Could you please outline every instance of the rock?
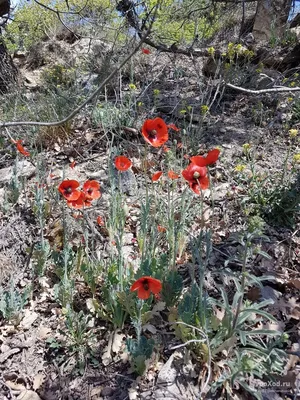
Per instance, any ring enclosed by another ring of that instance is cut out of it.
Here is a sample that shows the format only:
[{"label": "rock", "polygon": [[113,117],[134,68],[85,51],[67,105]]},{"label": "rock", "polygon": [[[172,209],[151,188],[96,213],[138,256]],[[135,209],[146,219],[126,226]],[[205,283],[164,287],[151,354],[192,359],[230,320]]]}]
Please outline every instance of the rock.
[{"label": "rock", "polygon": [[28,178],[34,175],[36,168],[31,163],[26,160],[21,160],[23,161],[18,161],[16,167],[14,166],[9,167],[1,169],[0,170],[0,184],[6,183],[10,181],[15,173],[20,177],[24,177]]},{"label": "rock", "polygon": [[173,353],[169,359],[163,366],[158,375],[157,379],[157,383],[159,384],[170,383],[174,383],[176,379],[177,375],[176,367],[175,369],[172,365],[172,364],[176,353]]},{"label": "rock", "polygon": [[101,391],[100,395],[103,397],[107,397],[112,396],[113,392],[114,394],[114,389],[108,386],[105,386]]},{"label": "rock", "polygon": [[290,28],[290,32],[297,38],[298,41],[300,38],[300,27],[298,26],[296,27],[295,27],[291,29]]},{"label": "rock", "polygon": [[76,42],[81,37],[77,33],[72,30],[67,29],[65,26],[62,26],[59,31],[56,35],[56,39],[62,41],[64,41],[70,44],[72,44]]},{"label": "rock", "polygon": [[137,190],[137,183],[136,178],[132,170],[130,168],[129,170],[120,172],[112,165],[113,175],[112,180],[113,178],[113,183],[114,187],[116,190],[120,190],[121,192],[130,196],[134,196],[136,194]]},{"label": "rock", "polygon": [[297,13],[296,15],[290,23],[290,28],[294,28],[299,26],[300,24],[300,13]]},{"label": "rock", "polygon": [[259,73],[258,75],[253,75],[251,78],[249,85],[250,88],[259,90],[273,87],[275,82],[275,80],[269,76],[263,73]]},{"label": "rock", "polygon": [[274,0],[272,1],[258,1],[255,19],[253,29],[253,35],[256,41],[268,41],[274,37],[279,38],[283,35],[289,14],[291,4],[291,0]]}]

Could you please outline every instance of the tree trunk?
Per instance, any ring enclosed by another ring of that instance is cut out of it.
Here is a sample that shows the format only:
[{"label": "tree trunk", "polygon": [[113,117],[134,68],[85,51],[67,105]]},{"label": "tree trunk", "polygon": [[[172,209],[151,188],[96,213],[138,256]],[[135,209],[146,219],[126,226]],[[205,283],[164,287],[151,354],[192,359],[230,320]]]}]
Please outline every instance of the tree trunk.
[{"label": "tree trunk", "polygon": [[0,0],[0,16],[2,16],[9,13],[10,5],[10,1],[8,0]]},{"label": "tree trunk", "polygon": [[[3,40],[1,37],[1,29],[0,32],[0,93],[7,92],[9,84],[16,82],[18,71],[11,58],[7,51],[7,49]],[[0,17],[4,16],[4,15],[9,13],[10,5],[10,0],[0,0]]]},{"label": "tree trunk", "polygon": [[7,49],[0,35],[0,93],[4,93],[7,92],[8,88],[11,83],[15,83],[17,79],[18,71],[12,60],[10,55],[8,54]]},{"label": "tree trunk", "polygon": [[258,0],[253,32],[254,37],[256,41],[269,41],[274,38],[274,39],[281,38],[285,30],[289,14],[293,0]]}]

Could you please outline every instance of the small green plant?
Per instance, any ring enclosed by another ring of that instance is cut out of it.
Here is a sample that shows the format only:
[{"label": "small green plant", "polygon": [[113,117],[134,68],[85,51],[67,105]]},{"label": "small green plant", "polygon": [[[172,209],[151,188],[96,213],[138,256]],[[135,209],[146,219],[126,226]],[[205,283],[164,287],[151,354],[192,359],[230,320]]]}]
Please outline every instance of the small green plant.
[{"label": "small green plant", "polygon": [[[204,279],[206,267],[206,262],[202,260],[208,260],[210,255],[210,235],[206,236],[206,254],[202,252],[204,240],[202,235],[196,238],[193,248],[194,262],[199,263],[198,274],[192,277],[193,283],[189,291],[185,293],[178,306],[178,313],[171,314],[170,322],[178,321],[175,327],[175,332],[185,344],[191,346],[192,350],[199,356],[203,363],[208,363],[209,367],[208,377],[212,363],[221,362],[222,354],[226,354],[220,376],[212,385],[210,390],[214,393],[219,387],[231,394],[235,383],[237,383],[247,391],[259,399],[259,393],[247,383],[251,377],[265,378],[274,373],[282,373],[286,356],[282,349],[285,341],[281,333],[264,327],[264,323],[268,321],[276,322],[275,318],[264,309],[274,301],[267,300],[256,303],[244,299],[245,292],[248,287],[255,285],[261,286],[263,280],[273,278],[264,276],[260,278],[253,275],[248,271],[249,265],[257,252],[266,257],[268,256],[260,250],[257,240],[263,240],[262,232],[263,226],[260,221],[253,221],[248,228],[248,232],[238,238],[240,249],[234,261],[241,263],[241,270],[237,275],[228,270],[229,276],[236,288],[231,302],[223,286],[219,285],[220,300],[210,297],[204,288]],[[256,326],[260,324],[260,329]]]},{"label": "small green plant", "polygon": [[144,336],[142,336],[138,339],[127,339],[127,347],[131,357],[131,364],[138,375],[143,375],[146,369],[146,360],[150,359],[152,355],[155,343],[154,339],[148,339]]},{"label": "small green plant", "polygon": [[53,66],[43,70],[42,77],[42,78],[46,85],[52,86],[56,88],[60,88],[63,87],[67,88],[73,85],[74,82],[76,78],[75,72],[76,72],[74,68],[70,68],[65,66],[61,64],[55,64]]},{"label": "small green plant", "polygon": [[116,130],[123,126],[130,126],[133,120],[129,110],[125,103],[119,107],[113,106],[108,103],[99,104],[93,109],[92,114],[92,123],[94,127],[102,126],[106,130]]},{"label": "small green plant", "polygon": [[80,375],[84,374],[88,360],[93,361],[94,366],[97,362],[94,356],[95,337],[93,330],[93,321],[90,315],[85,315],[83,311],[75,312],[73,309],[69,308],[64,310],[64,329],[59,329],[60,337],[60,341],[53,337],[47,338],[47,343],[51,356],[54,357],[62,369],[70,365],[71,365],[74,372],[77,371]]},{"label": "small green plant", "polygon": [[256,158],[255,149],[248,144],[243,145],[243,159],[244,164],[238,164],[235,168],[235,172],[237,177],[237,181],[247,189],[247,194],[244,195],[241,203],[246,214],[252,216],[257,215],[263,218],[267,222],[272,224],[290,227],[294,226],[296,218],[300,211],[299,206],[299,192],[297,189],[297,182],[296,178],[297,170],[297,165],[291,156],[291,147],[292,141],[297,137],[297,130],[290,129],[290,143],[281,170],[277,169],[269,173],[259,171],[256,165]]},{"label": "small green plant", "polygon": [[29,297],[31,293],[31,289],[29,286],[25,291],[20,291],[15,285],[14,281],[12,279],[9,284],[9,288],[6,290],[0,286],[0,312],[3,318],[7,319],[8,321],[13,322],[16,326],[20,323],[24,307],[28,301]]}]

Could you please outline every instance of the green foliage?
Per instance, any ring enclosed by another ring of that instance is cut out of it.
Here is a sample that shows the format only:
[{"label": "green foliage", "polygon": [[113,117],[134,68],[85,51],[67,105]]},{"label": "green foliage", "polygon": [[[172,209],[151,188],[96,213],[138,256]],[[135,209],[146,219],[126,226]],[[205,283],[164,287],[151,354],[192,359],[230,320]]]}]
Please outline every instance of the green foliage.
[{"label": "green foliage", "polygon": [[44,69],[42,74],[42,78],[45,83],[51,87],[52,86],[59,88],[60,87],[70,87],[74,82],[76,77],[75,74],[75,69],[73,68],[66,68],[64,65],[60,64],[56,64],[51,67]]},{"label": "green foliage", "polygon": [[[215,9],[206,9],[205,13],[201,9],[205,9],[206,1],[199,1],[196,3],[192,0],[187,0],[181,1],[175,0],[163,0],[160,4],[157,14],[156,20],[153,26],[154,33],[153,33],[157,40],[167,45],[171,45],[172,43],[183,44],[190,44],[198,33],[200,39],[206,39],[211,37],[218,30],[218,16]],[[148,10],[151,10],[159,2],[156,0],[147,0],[145,3]],[[145,13],[141,16],[144,17]]]},{"label": "green foliage", "polygon": [[0,285],[0,313],[2,317],[16,324],[17,326],[20,321],[22,311],[28,300],[31,293],[31,287],[27,287],[23,292],[19,291],[15,286],[14,281],[11,281],[9,285],[9,289],[5,290]]},{"label": "green foliage", "polygon": [[[300,120],[300,98],[299,100],[298,98],[294,100],[292,107],[292,115],[291,122],[294,124],[298,123]],[[298,76],[297,77],[298,79]],[[298,84],[297,85],[298,87]]]},{"label": "green foliage", "polygon": [[250,144],[247,143],[243,145],[243,155],[246,160],[246,164],[238,164],[235,169],[238,183],[247,188],[247,192],[242,199],[241,204],[246,214],[252,216],[259,216],[269,223],[279,226],[286,226],[292,228],[300,211],[299,201],[300,201],[298,185],[296,178],[297,168],[293,164],[291,169],[287,167],[291,162],[290,158],[291,146],[288,147],[286,157],[280,170],[261,173],[257,167],[255,150],[251,148]]},{"label": "green foliage", "polygon": [[[95,342],[95,337],[92,328],[91,315],[85,315],[82,311],[76,312],[70,308],[64,310],[64,323],[65,325],[64,329],[59,329],[60,337],[59,341],[55,338],[51,337],[47,339],[48,348],[52,358],[54,358],[59,365],[66,365],[70,364],[81,376],[85,371],[87,360],[93,358],[93,346]],[[73,358],[75,362],[71,362]]]},{"label": "green foliage", "polygon": [[[31,2],[25,4],[14,13],[14,21],[6,26],[6,33],[4,37],[10,53],[19,49],[23,50],[24,49],[28,50],[32,45],[43,38],[54,34],[60,23],[56,15],[52,12],[40,6],[36,2]],[[41,3],[47,5],[50,3],[46,0],[41,0]]]},{"label": "green foliage", "polygon": [[[41,6],[33,1],[25,3],[15,11],[13,22],[6,26],[6,32],[4,38],[10,52],[18,50],[28,50],[34,44],[44,38],[53,37],[63,26],[56,13],[46,8]],[[65,1],[66,0],[53,0],[50,5],[48,0],[40,0],[40,3],[57,11],[61,11],[60,18],[64,20],[64,23],[68,26],[81,28],[82,22],[82,16],[88,17],[88,20],[101,18],[105,21],[112,21],[116,16],[111,5],[109,0],[69,0],[69,10]],[[70,10],[73,14],[66,14]],[[75,13],[80,11],[80,15]]]},{"label": "green foliage", "polygon": [[[244,300],[245,289],[253,284],[262,286],[262,281],[271,278],[266,276],[260,277],[254,276],[247,271],[246,267],[253,258],[257,250],[257,239],[262,240],[262,221],[254,220],[251,225],[252,233],[246,233],[239,237],[240,250],[235,256],[235,261],[242,265],[242,271],[235,276],[232,271],[228,271],[230,278],[235,286],[235,292],[231,300],[228,295],[227,291],[221,284],[219,288],[220,296],[212,297],[204,291],[203,278],[200,273],[200,284],[193,283],[189,291],[185,293],[178,306],[178,317],[173,311],[172,322],[178,318],[178,324],[175,328],[175,332],[180,339],[189,343],[195,353],[205,362],[209,361],[213,363],[222,358],[222,354],[226,354],[224,369],[217,380],[212,384],[211,391],[221,387],[230,394],[234,385],[238,383],[247,391],[256,396],[257,394],[253,388],[248,385],[250,377],[258,377],[263,378],[273,373],[282,373],[286,357],[282,349],[285,339],[281,332],[263,327],[269,322],[276,322],[276,318],[264,309],[270,304],[274,304],[272,300],[267,300],[257,303]],[[264,252],[259,253],[268,257]],[[261,328],[256,327],[260,324]]]},{"label": "green foliage", "polygon": [[125,104],[117,107],[108,103],[99,104],[93,109],[92,114],[92,123],[94,127],[102,126],[106,130],[116,130],[120,129],[120,126],[129,126],[133,123],[133,119],[129,109]]},{"label": "green foliage", "polygon": [[162,299],[166,304],[167,308],[168,307],[174,306],[177,302],[182,292],[183,286],[183,280],[181,276],[179,274],[177,270],[171,270],[164,274],[163,285],[163,287],[161,295],[162,295]]},{"label": "green foliage", "polygon": [[146,369],[146,360],[150,358],[152,354],[155,342],[153,339],[148,339],[144,336],[141,336],[139,340],[137,339],[128,339],[126,343],[127,343],[127,347],[129,352],[131,356],[131,363],[134,369],[139,375],[143,375]]}]

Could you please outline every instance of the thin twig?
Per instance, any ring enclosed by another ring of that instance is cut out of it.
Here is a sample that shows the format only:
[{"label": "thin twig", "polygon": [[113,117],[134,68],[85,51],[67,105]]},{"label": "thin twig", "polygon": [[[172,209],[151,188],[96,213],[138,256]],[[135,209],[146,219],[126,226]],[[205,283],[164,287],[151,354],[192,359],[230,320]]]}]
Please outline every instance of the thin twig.
[{"label": "thin twig", "polygon": [[295,87],[291,88],[287,87],[276,87],[267,89],[263,89],[259,90],[248,89],[234,85],[229,83],[225,83],[227,87],[234,89],[241,92],[252,94],[258,94],[271,93],[290,92],[295,92],[300,91],[300,87]]}]

